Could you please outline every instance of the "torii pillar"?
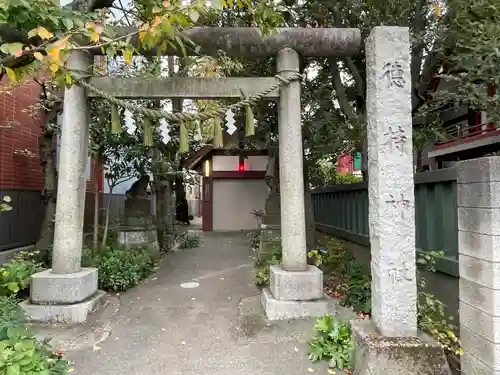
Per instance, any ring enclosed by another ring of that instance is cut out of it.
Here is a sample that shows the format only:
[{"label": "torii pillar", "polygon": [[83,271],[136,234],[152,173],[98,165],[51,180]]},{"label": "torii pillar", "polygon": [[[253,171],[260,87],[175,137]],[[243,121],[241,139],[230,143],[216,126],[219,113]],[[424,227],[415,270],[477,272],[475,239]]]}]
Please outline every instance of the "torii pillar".
[{"label": "torii pillar", "polygon": [[[58,183],[52,268],[33,275],[30,288],[30,300],[20,304],[30,320],[46,322],[66,322],[77,323],[84,322],[91,311],[96,308],[106,295],[98,290],[98,271],[94,268],[81,268],[81,262],[83,239],[83,228],[86,187],[86,167],[88,163],[90,111],[85,89],[77,85],[65,89],[64,100],[60,156],[58,171]],[[70,57],[67,64],[69,69],[85,72],[92,72],[93,56],[83,51],[74,51]]]},{"label": "torii pillar", "polygon": [[[82,322],[104,296],[97,289],[97,269],[81,269],[81,260],[83,229],[83,214],[85,199],[85,182],[84,175],[88,144],[89,128],[89,111],[86,93],[82,87],[75,85],[65,90],[62,132],[61,157],[59,168],[58,195],[55,225],[54,253],[52,269],[34,275],[31,287],[31,300],[22,304],[25,311],[33,320]],[[279,120],[280,144],[280,168],[283,265],[272,269],[270,290],[264,290],[263,299],[268,317],[272,319],[283,319],[306,316],[320,315],[326,312],[326,302],[323,298],[322,274],[319,269],[307,265],[306,248],[300,99],[300,81],[280,88]],[[278,73],[286,78],[299,71],[299,56],[314,56],[318,57],[349,56],[359,54],[361,46],[361,34],[358,29],[306,28],[294,28],[282,29],[265,38],[257,28],[193,28],[183,32],[184,36],[200,47],[197,53],[215,56],[222,50],[230,56],[251,57],[278,56]],[[68,68],[82,72],[91,72],[93,58],[82,51],[74,51],[68,62]],[[125,93],[130,98],[156,98],[150,90],[140,97],[137,92]],[[117,37],[130,34],[131,28],[117,29]],[[129,41],[141,49],[137,35]],[[239,86],[229,83],[224,91],[230,91]],[[178,54],[179,50],[166,50],[164,54]],[[101,49],[94,49],[93,53],[102,55]],[[146,54],[157,51],[140,51]],[[170,96],[166,91],[165,98]]]}]

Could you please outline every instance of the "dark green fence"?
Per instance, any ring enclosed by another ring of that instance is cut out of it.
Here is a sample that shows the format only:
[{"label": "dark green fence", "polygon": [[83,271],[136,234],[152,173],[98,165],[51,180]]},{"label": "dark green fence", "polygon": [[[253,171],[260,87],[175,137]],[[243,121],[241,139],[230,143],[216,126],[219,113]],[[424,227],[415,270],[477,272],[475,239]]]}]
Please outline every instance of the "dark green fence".
[{"label": "dark green fence", "polygon": [[[416,240],[417,249],[424,251],[441,250],[445,251],[445,259],[438,264],[438,268],[444,272],[454,275],[458,275],[457,263],[458,257],[458,233],[457,210],[456,181],[456,172],[454,168],[438,170],[415,174],[415,206]],[[312,194],[317,229],[333,235],[369,247],[368,202],[368,191],[366,182],[353,184],[337,185],[314,190]]]}]

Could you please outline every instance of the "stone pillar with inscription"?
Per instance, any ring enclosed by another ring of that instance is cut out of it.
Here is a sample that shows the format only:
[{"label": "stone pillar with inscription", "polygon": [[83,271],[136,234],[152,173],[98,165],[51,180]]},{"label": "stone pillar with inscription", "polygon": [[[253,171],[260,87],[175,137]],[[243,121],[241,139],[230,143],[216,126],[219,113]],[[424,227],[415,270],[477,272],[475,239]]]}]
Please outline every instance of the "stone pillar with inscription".
[{"label": "stone pillar with inscription", "polygon": [[369,193],[369,221],[372,285],[372,320],[353,321],[353,334],[355,345],[355,367],[358,375],[393,374],[449,374],[449,369],[441,347],[429,337],[417,332],[417,302],[414,200],[411,93],[409,29],[404,27],[375,27],[366,42],[367,88],[367,118]]}]

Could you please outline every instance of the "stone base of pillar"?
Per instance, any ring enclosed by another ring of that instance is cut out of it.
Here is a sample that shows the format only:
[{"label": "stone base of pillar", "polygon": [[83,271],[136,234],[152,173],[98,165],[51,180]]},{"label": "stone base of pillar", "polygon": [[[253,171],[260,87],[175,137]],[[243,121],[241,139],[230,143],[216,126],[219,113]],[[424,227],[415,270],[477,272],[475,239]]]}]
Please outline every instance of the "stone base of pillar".
[{"label": "stone base of pillar", "polygon": [[20,305],[29,320],[43,322],[54,322],[81,323],[85,321],[89,313],[97,309],[102,301],[105,300],[106,293],[98,290],[98,272],[96,268],[83,268],[77,272],[66,274],[55,274],[50,270],[46,270],[33,275],[30,287],[30,300],[22,302]]},{"label": "stone base of pillar", "polygon": [[152,227],[134,226],[124,226],[119,229],[118,238],[119,243],[126,248],[130,248],[142,246],[147,246],[152,248],[155,250],[159,250],[159,247],[156,228]]},{"label": "stone base of pillar", "polygon": [[323,274],[321,270],[315,266],[309,265],[308,270],[299,272],[287,271],[278,266],[270,266],[270,287],[263,289],[261,301],[267,316],[268,320],[279,320],[296,319],[312,317],[318,317],[330,313],[336,313],[336,301],[325,296],[323,288]]},{"label": "stone base of pillar", "polygon": [[50,269],[32,275],[30,287],[30,299],[31,303],[40,305],[51,304],[72,304],[84,301],[94,294],[98,288],[98,272],[96,268],[82,268],[80,271],[68,274],[54,274]]},{"label": "stone base of pillar", "polygon": [[394,338],[382,336],[372,320],[355,320],[351,322],[354,345],[354,366],[356,375],[385,375],[389,374],[398,375],[452,375],[448,363],[440,344],[424,333],[419,333],[418,337],[401,337]]},{"label": "stone base of pillar", "polygon": [[318,300],[304,301],[293,301],[279,300],[274,297],[268,288],[263,288],[261,296],[261,302],[265,312],[267,319],[272,321],[277,320],[284,320],[299,319],[315,317],[320,317],[326,314],[337,314],[337,302],[330,298],[323,298]]},{"label": "stone base of pillar", "polygon": [[24,312],[28,320],[36,322],[47,323],[68,323],[72,324],[77,323],[84,323],[87,319],[89,315],[99,309],[106,301],[107,293],[98,290],[89,298],[82,302],[69,305],[40,305],[34,304],[29,301],[22,301],[19,305]]},{"label": "stone base of pillar", "polygon": [[[466,375],[498,375],[500,374],[500,370],[491,368],[490,366],[484,363],[473,355],[465,351],[463,355],[460,358],[461,370],[461,374]],[[486,347],[482,347],[483,353],[486,353],[485,348]]]},{"label": "stone base of pillar", "polygon": [[323,272],[317,267],[309,264],[307,271],[286,271],[280,266],[270,266],[270,290],[274,298],[278,300],[289,301],[306,301],[322,299],[324,297],[323,280]]}]

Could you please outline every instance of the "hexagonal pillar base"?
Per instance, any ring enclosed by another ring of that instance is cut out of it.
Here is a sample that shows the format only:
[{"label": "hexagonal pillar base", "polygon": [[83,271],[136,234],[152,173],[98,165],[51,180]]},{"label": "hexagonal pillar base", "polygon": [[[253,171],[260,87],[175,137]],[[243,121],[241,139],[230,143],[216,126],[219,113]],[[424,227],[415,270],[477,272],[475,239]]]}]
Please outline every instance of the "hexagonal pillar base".
[{"label": "hexagonal pillar base", "polygon": [[80,271],[68,274],[55,274],[50,270],[46,270],[33,275],[30,290],[30,300],[22,302],[20,305],[29,320],[50,323],[80,323],[85,322],[89,314],[97,309],[106,299],[106,293],[98,290],[98,272],[96,268],[82,268]]}]

